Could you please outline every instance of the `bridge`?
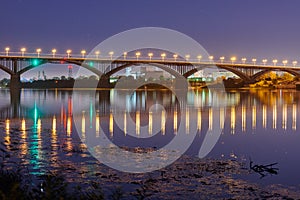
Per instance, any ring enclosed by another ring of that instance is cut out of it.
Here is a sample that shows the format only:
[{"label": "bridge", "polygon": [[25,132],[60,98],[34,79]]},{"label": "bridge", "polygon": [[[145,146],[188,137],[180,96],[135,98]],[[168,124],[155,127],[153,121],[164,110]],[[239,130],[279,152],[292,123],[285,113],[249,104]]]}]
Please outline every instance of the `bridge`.
[{"label": "bridge", "polygon": [[252,63],[246,62],[246,58],[243,58],[241,63],[237,62],[235,57],[230,59],[230,61],[225,61],[223,56],[216,62],[212,58],[202,61],[199,56],[198,59],[190,59],[188,55],[186,58],[181,58],[174,55],[173,58],[167,58],[165,54],[160,57],[154,57],[149,54],[149,57],[140,57],[141,53],[137,52],[135,57],[126,57],[125,55],[118,57],[113,57],[113,52],[110,52],[109,57],[99,57],[99,55],[85,57],[84,54],[71,57],[69,52],[67,55],[43,54],[30,54],[26,55],[25,52],[12,54],[0,52],[0,70],[1,70],[9,74],[11,78],[10,88],[13,89],[20,88],[20,78],[22,74],[32,69],[48,63],[61,64],[73,64],[84,68],[92,72],[99,77],[101,87],[109,87],[109,77],[123,69],[134,66],[147,65],[159,68],[169,73],[175,77],[183,77],[187,78],[200,70],[216,67],[231,72],[242,79],[245,84],[255,83],[262,75],[272,71],[283,71],[300,78],[300,68],[295,60],[292,65],[287,65],[287,61],[283,61],[283,65],[276,65],[277,61],[273,60],[272,65],[267,64],[266,60],[263,60],[263,63],[257,63],[252,58]]}]

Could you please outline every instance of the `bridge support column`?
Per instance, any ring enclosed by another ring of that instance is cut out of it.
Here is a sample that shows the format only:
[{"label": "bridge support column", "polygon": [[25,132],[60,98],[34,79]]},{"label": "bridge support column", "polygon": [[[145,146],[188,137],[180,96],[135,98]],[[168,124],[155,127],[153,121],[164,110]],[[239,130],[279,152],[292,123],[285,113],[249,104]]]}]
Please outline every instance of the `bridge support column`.
[{"label": "bridge support column", "polygon": [[20,89],[21,85],[20,76],[19,74],[13,74],[12,76],[11,74],[10,85],[10,89],[13,90]]},{"label": "bridge support column", "polygon": [[112,87],[110,83],[110,78],[106,76],[101,76],[98,84],[98,87],[103,88],[111,88]]}]

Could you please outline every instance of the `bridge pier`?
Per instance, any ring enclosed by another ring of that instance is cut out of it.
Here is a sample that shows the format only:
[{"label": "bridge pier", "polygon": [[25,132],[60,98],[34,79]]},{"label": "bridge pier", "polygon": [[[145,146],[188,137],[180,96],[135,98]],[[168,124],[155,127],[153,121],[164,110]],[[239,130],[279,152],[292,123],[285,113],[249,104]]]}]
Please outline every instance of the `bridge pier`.
[{"label": "bridge pier", "polygon": [[101,76],[99,82],[98,83],[98,87],[103,88],[111,88],[112,86],[110,83],[110,78],[107,76]]},{"label": "bridge pier", "polygon": [[10,80],[10,89],[13,90],[17,90],[15,89],[19,90],[21,86],[20,75],[18,74],[12,74]]}]

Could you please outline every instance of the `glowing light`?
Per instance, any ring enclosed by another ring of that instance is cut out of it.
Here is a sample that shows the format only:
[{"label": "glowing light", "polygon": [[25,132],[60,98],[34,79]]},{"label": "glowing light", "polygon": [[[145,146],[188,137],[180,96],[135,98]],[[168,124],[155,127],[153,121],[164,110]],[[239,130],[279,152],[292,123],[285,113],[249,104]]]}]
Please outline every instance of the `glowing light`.
[{"label": "glowing light", "polygon": [[24,47],[20,49],[22,57],[23,56],[24,56],[25,51],[26,53],[26,47],[25,49]]},{"label": "glowing light", "polygon": [[297,129],[297,104],[293,104],[292,117],[292,129],[295,130]]},{"label": "glowing light", "polygon": [[38,59],[33,59],[32,62],[33,67],[34,66],[38,66],[40,62]]},{"label": "glowing light", "polygon": [[209,130],[212,130],[213,124],[213,112],[212,108],[209,108]]},{"label": "glowing light", "polygon": [[5,48],[6,56],[10,55],[9,54],[10,48],[8,47]]},{"label": "glowing light", "polygon": [[282,108],[282,128],[285,129],[287,128],[287,106],[285,103]]},{"label": "glowing light", "polygon": [[125,110],[124,113],[124,130],[123,128],[124,132],[125,137],[127,133],[127,114]]},{"label": "glowing light", "polygon": [[267,109],[266,105],[263,105],[263,109],[262,113],[263,123],[262,121],[263,125],[262,123],[264,129],[265,127],[266,129],[267,123]]},{"label": "glowing light", "polygon": [[163,108],[161,115],[161,131],[162,135],[165,135],[165,129],[166,118],[165,114],[166,116],[165,111]]},{"label": "glowing light", "polygon": [[242,109],[242,131],[245,132],[246,128],[246,108],[243,104]]},{"label": "glowing light", "polygon": [[83,57],[84,59],[86,52],[86,50],[81,50],[82,59]]},{"label": "glowing light", "polygon": [[208,58],[210,62],[213,62],[214,56],[209,56]]},{"label": "glowing light", "polygon": [[95,51],[96,58],[98,59],[100,54],[100,51]]},{"label": "glowing light", "polygon": [[56,49],[52,49],[52,57],[54,58],[57,51]]},{"label": "glowing light", "polygon": [[152,135],[153,123],[152,113],[150,110],[149,114],[148,129],[149,135]]},{"label": "glowing light", "polygon": [[149,59],[150,61],[152,59],[153,55],[153,53],[148,53]]},{"label": "glowing light", "polygon": [[138,135],[139,137],[140,133],[140,112],[138,111],[136,111],[136,135]]},{"label": "glowing light", "polygon": [[286,66],[288,62],[288,60],[283,60],[282,63],[285,67]]},{"label": "glowing light", "polygon": [[72,130],[72,120],[71,116],[68,116],[67,121],[67,136],[71,136]]},{"label": "glowing light", "polygon": [[188,54],[189,55],[185,55],[186,62],[187,61],[190,59],[190,55]]},{"label": "glowing light", "polygon": [[257,106],[253,105],[252,110],[252,129],[256,129],[256,107]]},{"label": "glowing light", "polygon": [[222,108],[220,108],[220,129],[223,130],[224,129],[225,117],[225,110],[222,106]]},{"label": "glowing light", "polygon": [[177,111],[176,109],[174,112],[173,120],[174,118],[174,126],[173,124],[174,133],[176,136],[178,129],[177,130],[178,125],[177,127],[177,119],[178,121],[177,117],[178,119],[177,114],[178,116]]},{"label": "glowing light", "polygon": [[163,62],[165,60],[166,54],[167,53],[162,53],[161,55]]},{"label": "glowing light", "polygon": [[297,61],[293,61],[292,63],[293,67],[297,67],[296,66],[298,62]]},{"label": "glowing light", "polygon": [[37,122],[37,130],[38,134],[41,134],[41,127],[42,129],[41,124],[41,119],[38,119]]},{"label": "glowing light", "polygon": [[201,111],[198,107],[197,118],[197,130],[200,131],[201,131],[202,123],[202,118]]},{"label": "glowing light", "polygon": [[257,59],[255,58],[253,58],[252,61],[255,66],[256,64]]},{"label": "glowing light", "polygon": [[124,61],[125,59],[126,61],[127,52],[123,52]]},{"label": "glowing light", "polygon": [[236,57],[231,57],[230,59],[232,63],[233,65],[236,60]]},{"label": "glowing light", "polygon": [[140,52],[137,52],[135,53],[136,57],[137,61],[140,56],[142,54]]},{"label": "glowing light", "polygon": [[187,106],[186,111],[186,134],[189,134],[189,125],[190,121],[189,116],[189,109]]},{"label": "glowing light", "polygon": [[21,124],[21,131],[26,131],[26,123],[25,119],[22,119]]},{"label": "glowing light", "polygon": [[277,106],[275,103],[273,106],[273,124],[272,122],[273,126],[272,124],[273,128],[273,129],[277,129]]},{"label": "glowing light", "polygon": [[96,133],[96,137],[99,137],[100,135],[100,120],[99,111],[96,112],[95,128]]},{"label": "glowing light", "polygon": [[113,113],[111,112],[110,111],[109,120],[109,129],[110,135],[112,138],[114,129],[113,128],[114,124],[113,119],[114,121],[113,117]]},{"label": "glowing light", "polygon": [[6,136],[4,138],[7,142],[7,148],[10,149],[11,140],[10,139],[10,121],[8,118],[6,121],[5,119],[5,124]]},{"label": "glowing light", "polygon": [[235,107],[233,105],[231,108],[231,133],[234,134],[235,134],[235,129],[236,115]]},{"label": "glowing light", "polygon": [[37,56],[40,57],[40,54],[42,50],[40,49],[42,48],[38,48],[37,50],[36,48]]},{"label": "glowing light", "polygon": [[247,59],[245,57],[241,59],[243,64],[245,64]]},{"label": "glowing light", "polygon": [[175,54],[173,56],[175,62],[177,60],[178,56],[179,55]]},{"label": "glowing light", "polygon": [[263,59],[262,62],[265,66],[268,60],[267,59]]},{"label": "glowing light", "polygon": [[82,121],[81,126],[81,130],[83,138],[84,138],[85,133],[86,129],[86,122],[85,115],[85,111],[82,111],[82,118],[81,123]]},{"label": "glowing light", "polygon": [[197,56],[198,62],[201,62],[202,56],[203,55],[199,55]]},{"label": "glowing light", "polygon": [[278,61],[279,60],[276,59],[272,60],[272,61],[274,65],[275,67],[276,65]]},{"label": "glowing light", "polygon": [[225,59],[224,55],[223,57],[222,55],[220,58],[221,63],[223,63]]},{"label": "glowing light", "polygon": [[112,51],[110,51],[109,54],[111,61],[113,58],[113,56],[114,52]]},{"label": "glowing light", "polygon": [[56,133],[56,125],[57,127],[56,122],[56,118],[54,114],[52,121],[52,133]]},{"label": "glowing light", "polygon": [[69,49],[65,52],[67,53],[67,57],[70,58],[70,55],[72,51],[73,50]]}]

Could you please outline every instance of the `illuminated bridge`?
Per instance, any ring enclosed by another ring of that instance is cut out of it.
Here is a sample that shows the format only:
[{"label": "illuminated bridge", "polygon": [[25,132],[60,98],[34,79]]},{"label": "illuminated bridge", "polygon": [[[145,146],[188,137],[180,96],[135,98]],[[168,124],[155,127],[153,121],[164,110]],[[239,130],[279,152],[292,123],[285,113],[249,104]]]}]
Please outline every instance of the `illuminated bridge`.
[{"label": "illuminated bridge", "polygon": [[130,57],[125,54],[119,57],[114,57],[113,52],[109,52],[108,56],[99,56],[100,52],[96,52],[94,56],[85,56],[86,51],[82,51],[80,55],[73,55],[71,58],[71,52],[69,49],[66,55],[60,55],[56,54],[56,49],[52,50],[52,54],[41,54],[41,50],[38,48],[36,53],[25,53],[25,49],[23,48],[20,53],[12,53],[6,48],[6,52],[0,52],[0,69],[10,75],[11,79],[11,87],[12,89],[20,87],[20,77],[23,73],[47,63],[62,64],[73,64],[84,68],[96,74],[100,79],[100,83],[101,87],[109,87],[109,80],[110,76],[123,69],[134,66],[147,65],[159,68],[169,73],[175,77],[183,77],[187,78],[198,71],[208,68],[214,68],[216,67],[231,72],[242,79],[245,84],[254,83],[263,75],[271,71],[281,71],[286,72],[300,78],[300,66],[298,66],[296,61],[292,61],[292,65],[288,65],[287,60],[283,61],[281,65],[277,64],[277,60],[273,60],[271,66],[266,59],[261,61],[263,63],[256,62],[256,59],[252,59],[251,62],[246,62],[246,58],[242,58],[240,63],[235,57],[230,58],[230,61],[226,61],[222,56],[218,61],[214,60],[212,56],[208,56],[208,60],[201,60],[202,56],[199,56],[195,59],[191,59],[189,55],[184,58],[180,58],[176,54],[169,58],[164,53],[159,57],[153,57],[153,53],[149,53],[147,57],[141,57],[141,52],[136,52],[135,55]]}]

